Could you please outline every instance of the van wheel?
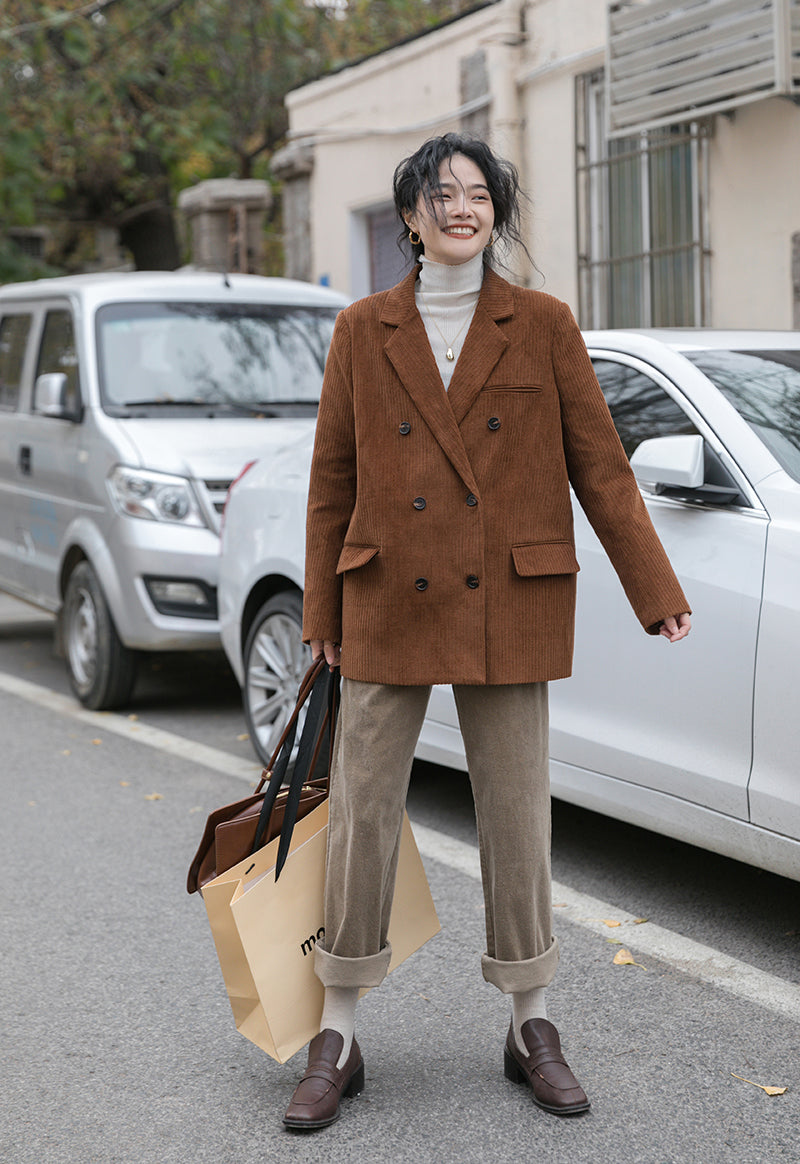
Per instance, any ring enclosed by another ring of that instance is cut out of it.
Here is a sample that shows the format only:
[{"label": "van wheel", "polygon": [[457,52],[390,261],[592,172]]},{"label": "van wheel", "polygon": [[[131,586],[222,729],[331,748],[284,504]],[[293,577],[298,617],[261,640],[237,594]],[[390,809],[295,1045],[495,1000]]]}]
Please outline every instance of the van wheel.
[{"label": "van wheel", "polygon": [[244,650],[244,674],[243,703],[250,739],[261,762],[267,765],[295,706],[299,684],[311,661],[311,651],[302,641],[302,596],[299,592],[287,591],[273,596],[259,610],[248,632]]},{"label": "van wheel", "polygon": [[95,572],[87,561],[81,561],[73,571],[68,579],[63,612],[64,641],[70,682],[74,693],[83,705],[95,711],[117,708],[129,700],[136,679],[137,654],[123,645],[115,629],[111,615]]}]

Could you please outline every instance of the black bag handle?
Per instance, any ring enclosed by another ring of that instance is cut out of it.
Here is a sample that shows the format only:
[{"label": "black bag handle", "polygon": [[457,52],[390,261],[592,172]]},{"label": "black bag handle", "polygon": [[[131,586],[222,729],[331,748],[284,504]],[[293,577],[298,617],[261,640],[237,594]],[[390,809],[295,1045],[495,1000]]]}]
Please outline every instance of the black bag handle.
[{"label": "black bag handle", "polygon": [[338,706],[339,670],[331,672],[323,656],[313,662],[300,685],[297,702],[267,769],[263,773],[258,789],[262,788],[268,774],[270,778],[260,813],[252,850],[254,854],[262,845],[278,793],[283,785],[296,737],[299,713],[308,699],[309,704],[287,796],[276,867],[276,881],[287,857],[303,786],[311,775],[326,727],[330,724],[330,744],[327,770],[329,779]]},{"label": "black bag handle", "polygon": [[[254,790],[255,795],[260,793],[268,779],[271,779],[278,758],[290,733],[295,733],[300,711],[308,698],[314,683],[321,674],[325,660],[322,656],[312,662],[301,682],[295,706],[267,766],[263,768],[260,779]],[[293,746],[294,734],[289,749],[290,754]]]},{"label": "black bag handle", "polygon": [[[316,682],[305,724],[314,716],[319,725],[315,731],[303,732],[288,792],[277,855],[275,880],[277,881],[288,856],[291,839],[296,820],[303,786],[311,774],[321,739],[327,725],[330,725],[329,753],[327,770],[329,780],[333,755],[339,687],[339,671],[337,667],[333,672],[326,669],[324,681]],[[316,714],[312,706],[318,689],[322,689]]]}]

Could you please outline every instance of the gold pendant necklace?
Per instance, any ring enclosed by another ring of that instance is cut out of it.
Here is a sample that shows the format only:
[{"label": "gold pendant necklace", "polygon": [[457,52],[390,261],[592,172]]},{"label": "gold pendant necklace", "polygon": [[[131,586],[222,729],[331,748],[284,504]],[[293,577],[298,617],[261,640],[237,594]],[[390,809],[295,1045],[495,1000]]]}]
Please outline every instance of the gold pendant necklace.
[{"label": "gold pendant necklace", "polygon": [[469,322],[472,317],[473,312],[468,312],[466,319],[452,341],[448,341],[438,325],[431,311],[424,293],[420,287],[420,293],[430,320],[445,344],[446,348],[445,357],[450,362],[455,361],[455,355],[453,350],[453,346]]}]

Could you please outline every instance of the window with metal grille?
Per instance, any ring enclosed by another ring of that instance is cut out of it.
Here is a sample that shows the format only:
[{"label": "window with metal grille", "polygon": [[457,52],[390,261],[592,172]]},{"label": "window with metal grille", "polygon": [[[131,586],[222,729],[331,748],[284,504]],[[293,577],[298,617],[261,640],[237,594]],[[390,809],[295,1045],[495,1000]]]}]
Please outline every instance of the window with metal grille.
[{"label": "window with metal grille", "polygon": [[606,133],[603,72],[578,77],[576,100],[578,251],[581,326],[589,328],[705,325],[708,314],[708,250],[706,212],[707,170],[707,126],[704,122],[681,123],[610,140]]}]

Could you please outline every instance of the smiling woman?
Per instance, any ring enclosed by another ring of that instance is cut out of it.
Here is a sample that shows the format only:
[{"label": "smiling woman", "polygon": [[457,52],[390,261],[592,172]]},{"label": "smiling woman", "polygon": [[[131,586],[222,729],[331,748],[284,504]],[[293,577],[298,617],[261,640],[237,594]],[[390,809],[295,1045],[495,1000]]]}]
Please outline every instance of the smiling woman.
[{"label": "smiling woman", "polygon": [[309,1064],[283,1119],[291,1129],[322,1128],[338,1119],[340,1098],[360,1090],[365,1072],[354,1029],[358,990],[381,983],[393,955],[387,939],[403,810],[412,760],[433,684],[452,684],[475,800],[484,884],[487,947],[481,963],[484,978],[511,997],[511,1020],[504,1051],[505,1076],[530,1088],[535,1104],[558,1116],[588,1111],[589,1100],[561,1054],[558,1030],[546,1018],[545,989],[555,975],[559,955],[551,911],[547,682],[570,673],[577,570],[570,503],[571,483],[621,579],[644,629],[677,642],[690,631],[686,600],[656,536],[575,322],[567,306],[550,296],[510,284],[493,271],[493,239],[518,242],[520,194],[516,171],[480,140],[449,134],[423,143],[394,173],[395,206],[418,263],[399,285],[346,307],[337,320],[323,383],[310,478],[306,543],[303,639],[342,674],[342,701],[331,785],[324,938],[314,949],[315,970],[326,990],[319,1033],[309,1047]]},{"label": "smiling woman", "polygon": [[457,154],[439,165],[439,186],[435,193],[420,192],[414,210],[407,215],[406,222],[411,232],[418,234],[426,257],[431,261],[449,265],[461,264],[482,253],[491,240],[494,223],[494,209],[490,193],[482,172],[473,160],[463,155]]}]

